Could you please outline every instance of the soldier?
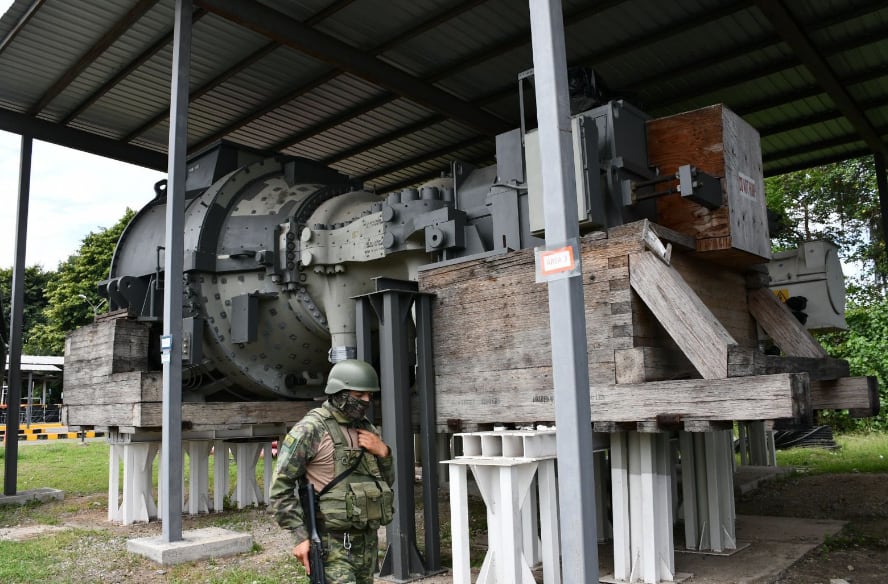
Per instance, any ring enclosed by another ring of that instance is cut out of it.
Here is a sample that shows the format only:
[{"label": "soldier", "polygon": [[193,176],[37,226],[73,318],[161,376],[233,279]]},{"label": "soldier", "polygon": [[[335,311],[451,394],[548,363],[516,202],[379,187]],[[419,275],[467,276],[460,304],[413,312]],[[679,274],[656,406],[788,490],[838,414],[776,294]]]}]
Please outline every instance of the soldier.
[{"label": "soldier", "polygon": [[274,516],[279,525],[293,532],[296,544],[292,552],[309,572],[309,534],[298,488],[307,481],[313,485],[317,493],[318,527],[326,554],[325,574],[328,584],[372,584],[378,558],[377,528],[392,521],[394,471],[391,450],[382,440],[377,429],[365,416],[372,393],[380,391],[378,377],[373,367],[363,361],[350,359],[336,363],[330,371],[325,391],[330,397],[321,406],[310,411],[289,433],[281,446],[271,491]]}]

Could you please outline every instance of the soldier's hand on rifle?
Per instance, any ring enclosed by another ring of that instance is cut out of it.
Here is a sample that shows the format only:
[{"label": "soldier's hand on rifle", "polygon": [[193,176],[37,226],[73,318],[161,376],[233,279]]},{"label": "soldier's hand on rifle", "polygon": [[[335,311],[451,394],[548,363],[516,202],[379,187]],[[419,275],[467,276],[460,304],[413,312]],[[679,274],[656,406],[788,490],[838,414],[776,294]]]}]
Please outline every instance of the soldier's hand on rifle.
[{"label": "soldier's hand on rifle", "polygon": [[295,546],[292,551],[292,554],[301,561],[306,570],[306,574],[310,574],[310,561],[309,563],[310,546],[311,542],[307,539]]},{"label": "soldier's hand on rifle", "polygon": [[389,455],[390,449],[376,433],[367,430],[358,429],[358,445],[363,448],[368,452],[378,457],[384,458]]}]

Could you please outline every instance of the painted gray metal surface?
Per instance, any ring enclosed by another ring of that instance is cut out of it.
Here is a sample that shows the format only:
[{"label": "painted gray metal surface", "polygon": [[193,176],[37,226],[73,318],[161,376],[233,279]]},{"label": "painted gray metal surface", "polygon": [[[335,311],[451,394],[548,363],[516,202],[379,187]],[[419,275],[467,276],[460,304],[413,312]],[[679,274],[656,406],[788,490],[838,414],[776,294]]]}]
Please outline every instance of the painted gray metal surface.
[{"label": "painted gray metal surface", "polygon": [[9,336],[9,368],[5,435],[6,439],[4,466],[4,495],[15,495],[17,487],[18,439],[19,422],[21,403],[21,359],[23,340],[24,286],[26,250],[31,174],[33,138],[23,134],[21,141],[19,187],[16,216],[15,247],[11,296]]},{"label": "painted gray metal surface", "polygon": [[183,271],[185,186],[187,145],[186,138],[188,115],[188,94],[191,51],[191,22],[192,0],[176,0],[173,67],[170,117],[172,121],[169,138],[169,159],[164,267],[166,277],[163,297],[164,313],[164,335],[172,339],[172,346],[163,365],[163,414],[161,464],[163,480],[161,495],[162,538],[164,542],[182,541],[182,515],[181,510],[183,467],[182,448],[182,355],[183,309],[182,305],[183,283],[179,276]]},{"label": "painted gray metal surface", "polygon": [[[373,186],[399,188],[439,173],[454,154],[478,163],[492,160],[493,141],[475,141],[485,133],[477,127],[449,120],[412,100],[413,85],[432,87],[447,99],[456,98],[483,113],[518,126],[514,75],[528,67],[532,55],[525,3],[502,0],[418,0],[383,3],[279,2],[259,4],[364,56],[372,67],[348,74],[317,59],[318,54],[281,45],[237,22],[197,8],[188,142],[197,149],[224,137],[255,148],[281,148],[283,152],[327,159],[352,151],[336,167],[356,177],[386,170],[372,179]],[[787,26],[773,24],[754,3],[731,0],[684,0],[664,3],[653,0],[563,1],[568,62],[596,67],[617,98],[629,96],[656,117],[724,101],[758,128],[798,125],[762,136],[766,175],[870,153],[870,147],[844,116],[801,55],[780,38]],[[171,43],[156,44],[169,36],[174,0],[159,0],[113,42],[106,35],[138,5],[134,0],[17,0],[0,20],[0,111],[19,114],[45,105],[35,118],[64,130],[80,130],[131,147],[165,152]],[[879,0],[814,0],[785,6],[801,30],[838,76],[848,94],[878,133],[888,118],[882,67],[888,48],[888,7]],[[370,74],[380,63],[409,76],[411,87],[400,96]],[[83,57],[104,48],[87,66]],[[423,161],[410,160],[416,152],[430,156]]]},{"label": "painted gray metal surface", "polygon": [[390,576],[397,581],[406,582],[425,572],[415,539],[414,454],[411,418],[408,349],[406,332],[412,303],[412,293],[398,290],[376,292],[369,297],[379,322],[380,366],[380,378],[382,389],[382,419],[384,440],[391,447],[395,465],[394,503],[396,520],[387,527],[388,546],[380,570],[380,576]]},{"label": "painted gray metal surface", "polygon": [[[594,471],[584,304],[581,277],[571,277],[548,282],[553,375],[555,404],[560,501],[572,503],[560,507],[563,581],[577,584],[598,582],[599,575],[594,490],[587,487],[594,484]],[[561,4],[560,0],[530,0],[534,58],[535,84],[545,207],[545,223],[548,246],[566,243],[579,236],[573,166],[573,157]]]}]

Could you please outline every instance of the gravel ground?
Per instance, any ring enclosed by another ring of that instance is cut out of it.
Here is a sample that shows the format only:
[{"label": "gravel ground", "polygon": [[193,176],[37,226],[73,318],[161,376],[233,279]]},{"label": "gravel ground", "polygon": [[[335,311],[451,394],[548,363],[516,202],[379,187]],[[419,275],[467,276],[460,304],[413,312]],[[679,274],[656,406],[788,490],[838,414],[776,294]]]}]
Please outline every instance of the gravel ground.
[{"label": "gravel ground", "polygon": [[[295,564],[288,558],[292,544],[287,533],[278,528],[265,508],[256,508],[184,519],[183,530],[215,526],[252,534],[255,543],[253,552],[227,558],[221,558],[174,567],[161,567],[146,559],[126,552],[127,539],[161,535],[160,523],[141,524],[125,527],[108,522],[105,497],[97,496],[70,498],[32,508],[40,511],[23,513],[19,524],[0,529],[0,540],[33,540],[77,528],[79,535],[59,566],[69,581],[82,584],[92,582],[141,584],[175,582],[210,582],[227,573],[242,571],[267,575],[261,582],[305,582],[290,570]],[[888,582],[888,474],[846,474],[842,475],[798,475],[764,484],[758,491],[737,499],[737,514],[839,519],[849,523],[836,538],[808,554],[783,574],[776,584],[829,584],[833,580],[843,580],[851,584],[872,584]],[[449,565],[448,503],[444,495],[441,504],[443,563]],[[483,557],[485,534],[473,528],[473,559]],[[451,584],[452,578],[446,573],[418,580],[424,584]],[[471,511],[473,521],[485,513],[479,501]],[[58,524],[48,525],[38,519],[47,516],[60,517]],[[421,541],[422,515],[416,515]],[[293,574],[287,577],[274,577],[273,574]]]}]

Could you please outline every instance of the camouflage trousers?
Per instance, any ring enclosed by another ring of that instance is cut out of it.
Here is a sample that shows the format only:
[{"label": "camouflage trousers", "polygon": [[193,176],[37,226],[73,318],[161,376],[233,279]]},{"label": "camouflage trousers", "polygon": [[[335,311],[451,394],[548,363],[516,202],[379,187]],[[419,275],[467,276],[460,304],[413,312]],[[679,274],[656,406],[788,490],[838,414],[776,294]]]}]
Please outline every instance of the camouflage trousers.
[{"label": "camouflage trousers", "polygon": [[323,535],[322,538],[326,552],[325,565],[325,575],[328,584],[373,584],[373,575],[378,569],[378,538],[375,530],[349,532],[348,535],[340,533]]}]

